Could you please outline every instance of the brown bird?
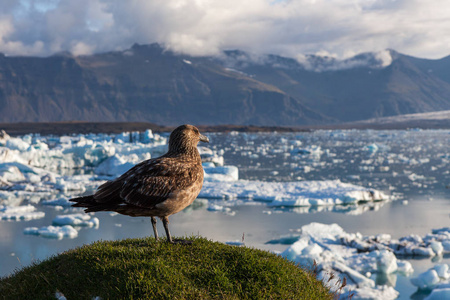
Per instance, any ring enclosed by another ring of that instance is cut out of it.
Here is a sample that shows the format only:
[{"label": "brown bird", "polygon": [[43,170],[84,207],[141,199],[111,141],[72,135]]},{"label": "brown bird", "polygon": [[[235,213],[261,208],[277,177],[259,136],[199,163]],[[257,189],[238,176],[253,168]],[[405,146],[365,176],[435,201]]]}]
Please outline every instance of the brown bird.
[{"label": "brown bird", "polygon": [[208,138],[200,133],[196,127],[191,125],[181,125],[170,134],[168,152],[160,157],[141,162],[116,179],[102,184],[93,195],[70,199],[70,201],[75,202],[74,207],[86,207],[85,212],[112,211],[125,215],[136,217],[141,216],[150,216],[155,237],[158,241],[155,217],[159,217],[163,222],[168,242],[175,243],[190,243],[184,240],[172,240],[168,225],[168,217],[182,210],[193,202],[199,194],[203,184],[203,170],[200,156],[197,147],[198,141],[209,142]]}]

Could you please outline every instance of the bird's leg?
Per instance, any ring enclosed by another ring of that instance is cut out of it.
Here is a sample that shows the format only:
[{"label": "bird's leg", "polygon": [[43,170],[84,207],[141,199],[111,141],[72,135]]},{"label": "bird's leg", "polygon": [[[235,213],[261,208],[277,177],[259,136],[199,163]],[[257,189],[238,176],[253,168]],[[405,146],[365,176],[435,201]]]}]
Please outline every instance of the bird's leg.
[{"label": "bird's leg", "polygon": [[159,240],[158,235],[157,229],[156,226],[157,221],[155,217],[152,216],[151,219],[151,221],[154,233],[155,239],[157,241]]},{"label": "bird's leg", "polygon": [[173,243],[173,240],[172,240],[168,225],[169,223],[168,217],[167,216],[162,218],[161,219],[163,223],[163,227],[164,226],[167,238],[167,241],[171,243]]},{"label": "bird's leg", "polygon": [[168,217],[166,216],[167,217],[162,217],[161,219],[163,223],[166,233],[167,237],[167,241],[173,244],[177,243],[184,244],[192,244],[192,241],[190,241],[178,239],[173,240],[170,233],[168,225],[169,223]]}]

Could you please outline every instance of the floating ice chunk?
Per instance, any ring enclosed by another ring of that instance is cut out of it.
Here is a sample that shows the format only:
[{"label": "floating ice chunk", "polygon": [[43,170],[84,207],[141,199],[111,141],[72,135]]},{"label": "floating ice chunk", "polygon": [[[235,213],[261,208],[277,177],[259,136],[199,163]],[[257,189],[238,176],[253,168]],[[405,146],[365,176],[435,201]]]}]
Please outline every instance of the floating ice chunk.
[{"label": "floating ice chunk", "polygon": [[39,141],[35,141],[37,142],[31,145],[32,149],[41,150],[45,151],[49,150],[49,146],[45,143],[41,141],[37,140]]},{"label": "floating ice chunk", "polygon": [[403,260],[397,260],[397,264],[398,268],[397,271],[398,272],[407,276],[413,273],[414,271],[414,270],[410,262]]},{"label": "floating ice chunk", "polygon": [[154,136],[152,132],[152,130],[148,129],[142,134],[141,142],[147,144],[152,142],[154,138]]},{"label": "floating ice chunk", "polygon": [[[450,280],[449,282],[450,275],[448,271],[450,267],[446,264],[439,264],[422,273],[417,277],[411,279],[411,283],[416,286],[420,289],[430,289],[439,288],[437,289],[446,288],[450,288]],[[437,297],[437,295],[433,296]]]},{"label": "floating ice chunk", "polygon": [[13,221],[26,220],[39,219],[45,217],[45,213],[41,212],[35,211],[36,209],[34,206],[30,205],[25,205],[27,206],[5,207],[0,208],[0,220],[9,220]]},{"label": "floating ice chunk", "polygon": [[69,192],[70,191],[77,191],[81,193],[85,192],[86,191],[85,184],[81,182],[67,181],[64,178],[60,177],[56,179],[56,183],[54,184],[54,188],[65,193]]},{"label": "floating ice chunk", "polygon": [[61,227],[59,226],[45,226],[40,228],[34,227],[29,227],[24,229],[24,234],[31,235],[38,235],[47,238],[61,239],[66,237],[70,238],[74,238],[78,236],[78,231],[71,226],[70,225],[66,225]]},{"label": "floating ice chunk", "polygon": [[99,219],[95,217],[91,219],[91,216],[87,214],[71,214],[67,215],[61,215],[56,217],[52,220],[53,225],[62,226],[66,225],[79,226],[94,227],[98,227],[99,225]]},{"label": "floating ice chunk", "polygon": [[390,169],[390,167],[388,166],[380,166],[379,169],[381,172],[388,172]]},{"label": "floating ice chunk", "polygon": [[43,174],[47,172],[45,170],[33,167],[17,162],[6,162],[4,163],[0,163],[1,169],[3,169],[5,170],[12,167],[16,167],[22,174],[32,173],[30,174]]},{"label": "floating ice chunk", "polygon": [[114,143],[119,143],[117,144],[125,143],[129,143],[130,141],[130,133],[128,132],[123,132],[119,134],[117,134],[114,138]]},{"label": "floating ice chunk", "polygon": [[376,144],[372,144],[365,146],[363,149],[367,151],[372,154],[376,153],[379,149],[378,145]]},{"label": "floating ice chunk", "polygon": [[7,213],[18,213],[34,211],[36,209],[34,206],[30,205],[26,205],[24,206],[8,207],[4,207],[0,208],[0,212]]},{"label": "floating ice chunk", "polygon": [[320,146],[314,145],[308,145],[306,148],[296,149],[291,152],[292,155],[298,154],[301,155],[313,156],[314,157],[320,158],[324,151],[322,150]]},{"label": "floating ice chunk", "polygon": [[437,273],[440,278],[445,280],[450,278],[449,267],[447,264],[439,264],[432,267],[435,269]]},{"label": "floating ice chunk", "polygon": [[289,247],[280,254],[283,257],[287,259],[292,261],[296,261],[297,257],[301,255],[303,249],[307,247],[309,243],[308,239],[299,239]]},{"label": "floating ice chunk", "polygon": [[426,177],[422,175],[418,175],[414,173],[412,173],[408,175],[408,177],[411,181],[424,180],[426,179]]},{"label": "floating ice chunk", "polygon": [[221,211],[225,208],[223,206],[214,204],[212,204],[208,206],[207,210],[210,211]]},{"label": "floating ice chunk", "polygon": [[225,214],[233,216],[235,215],[235,212],[232,211],[231,208],[222,206],[220,205],[214,204],[210,204],[207,209],[208,211],[212,211],[216,212],[216,211],[225,213]]},{"label": "floating ice chunk", "polygon": [[50,200],[46,200],[42,201],[43,206],[44,205],[55,206],[60,206],[64,207],[71,206],[73,203],[69,201],[69,199],[65,197],[61,197],[61,198]]},{"label": "floating ice chunk", "polygon": [[312,171],[312,167],[310,166],[300,166],[298,169],[304,173],[308,173]]},{"label": "floating ice chunk", "polygon": [[442,241],[442,245],[444,249],[444,251],[448,253],[449,251],[450,253],[450,239],[449,239],[445,241]]},{"label": "floating ice chunk", "polygon": [[441,242],[437,241],[432,241],[430,244],[431,249],[433,250],[436,255],[439,255],[443,253],[444,248]]},{"label": "floating ice chunk", "polygon": [[128,162],[119,155],[115,155],[113,156],[108,158],[104,161],[98,166],[96,168],[94,172],[99,175],[118,176],[124,173],[133,167],[135,165],[132,163]]},{"label": "floating ice chunk", "polygon": [[30,146],[30,144],[19,138],[9,138],[6,142],[6,147],[12,150],[26,151]]},{"label": "floating ice chunk", "polygon": [[444,227],[437,229],[433,229],[432,232],[433,234],[446,233],[446,232],[450,233],[450,227]]},{"label": "floating ice chunk", "polygon": [[381,273],[388,274],[395,272],[398,268],[396,256],[391,252],[386,250],[381,250],[377,258],[377,271]]},{"label": "floating ice chunk", "polygon": [[331,224],[325,224],[314,222],[310,223],[310,224],[302,226],[301,231],[303,235],[306,235],[312,237],[324,239],[333,240],[342,235],[346,233],[345,232],[339,225],[335,223]]},{"label": "floating ice chunk", "polygon": [[228,166],[210,167],[204,166],[205,177],[205,181],[215,182],[220,181],[237,181],[239,178],[239,171],[237,167],[233,166]]},{"label": "floating ice chunk", "polygon": [[433,289],[436,284],[439,283],[440,280],[436,270],[432,269],[429,270],[422,273],[417,277],[410,280],[412,284],[420,289]]},{"label": "floating ice chunk", "polygon": [[6,183],[9,182],[13,182],[24,181],[25,177],[22,173],[17,166],[13,165],[10,163],[1,163],[0,166],[0,177],[1,181]]}]

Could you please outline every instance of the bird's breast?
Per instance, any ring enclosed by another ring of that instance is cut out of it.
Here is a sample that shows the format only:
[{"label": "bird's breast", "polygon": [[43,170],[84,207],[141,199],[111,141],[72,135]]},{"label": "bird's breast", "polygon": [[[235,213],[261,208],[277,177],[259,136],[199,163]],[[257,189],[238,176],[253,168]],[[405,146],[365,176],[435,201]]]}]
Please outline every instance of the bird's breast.
[{"label": "bird's breast", "polygon": [[176,213],[182,210],[191,204],[197,197],[202,187],[203,181],[197,181],[192,185],[188,188],[178,191],[171,193],[168,198],[164,201],[155,205],[155,209],[158,210],[158,216],[162,217],[171,215]]}]

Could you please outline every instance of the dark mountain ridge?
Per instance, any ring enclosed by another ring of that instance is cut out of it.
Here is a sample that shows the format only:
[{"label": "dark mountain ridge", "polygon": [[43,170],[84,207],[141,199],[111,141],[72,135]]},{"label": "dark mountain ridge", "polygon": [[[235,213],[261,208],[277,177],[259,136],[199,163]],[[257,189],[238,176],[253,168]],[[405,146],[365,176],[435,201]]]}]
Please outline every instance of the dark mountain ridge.
[{"label": "dark mountain ridge", "polygon": [[150,45],[134,45],[130,50],[75,57],[65,53],[44,58],[32,57],[0,57],[0,122],[59,121],[79,120],[84,121],[142,121],[168,125],[190,122],[198,124],[257,124],[276,125],[307,124],[326,121],[328,118],[307,108],[299,101],[270,84],[260,82],[237,73],[228,71],[221,66],[207,59],[193,64],[182,56],[163,50],[157,43]]},{"label": "dark mountain ridge", "polygon": [[346,60],[308,55],[295,59],[272,55],[255,55],[236,50],[226,51],[219,57],[193,57],[166,51],[158,44],[144,45],[135,44],[131,49],[84,56],[73,56],[68,52],[59,53],[49,57],[8,57],[0,54],[0,122],[44,122],[67,121],[125,122],[149,122],[165,125],[188,123],[211,125],[229,124],[273,126],[291,126],[329,124],[413,113],[420,113],[450,109],[450,56],[437,60],[426,60],[403,55],[391,50],[380,53],[364,53]]}]

